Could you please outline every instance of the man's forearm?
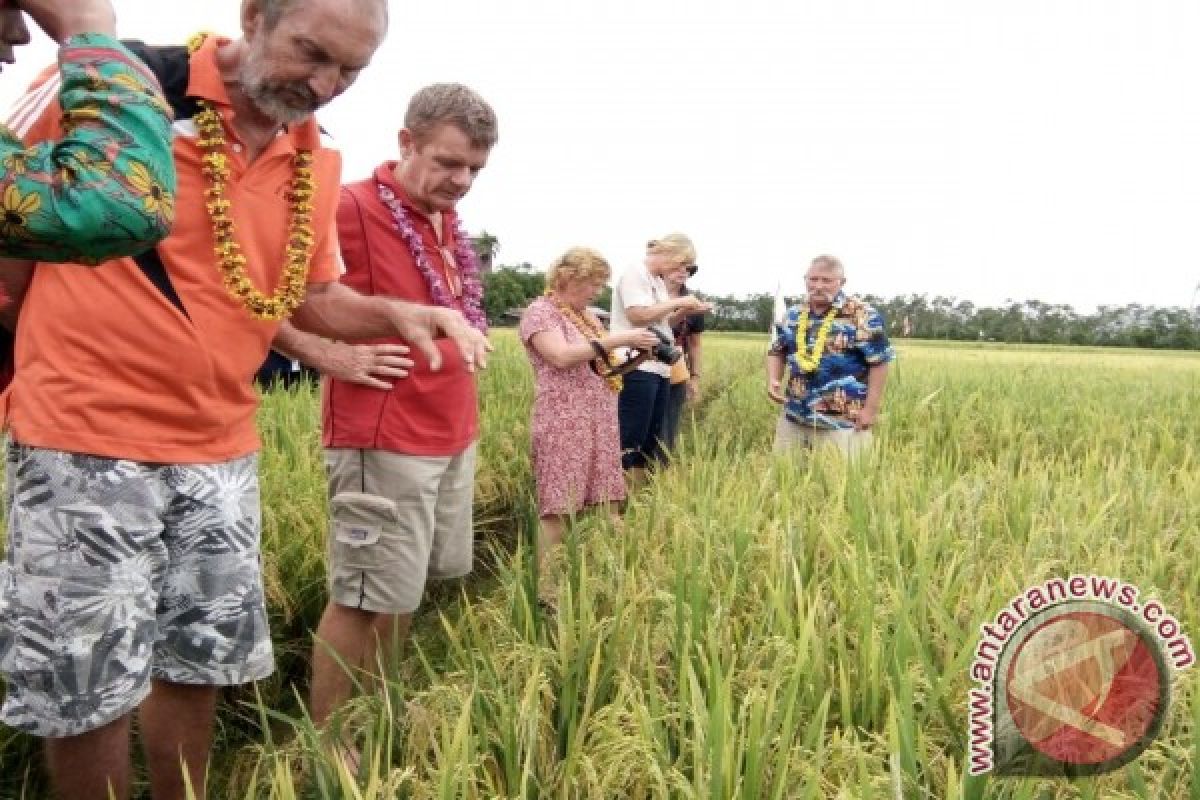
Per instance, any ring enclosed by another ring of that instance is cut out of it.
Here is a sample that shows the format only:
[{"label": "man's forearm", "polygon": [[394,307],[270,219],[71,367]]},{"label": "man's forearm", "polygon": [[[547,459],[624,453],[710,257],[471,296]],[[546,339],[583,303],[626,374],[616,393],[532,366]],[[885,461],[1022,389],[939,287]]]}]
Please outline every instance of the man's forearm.
[{"label": "man's forearm", "polygon": [[[325,338],[352,341],[397,335],[400,318],[414,305],[400,299],[363,295],[337,282],[311,286],[304,302],[291,317],[292,327]],[[294,346],[295,338],[290,343]]]},{"label": "man's forearm", "polygon": [[626,308],[625,313],[629,322],[636,326],[643,327],[657,324],[664,321],[666,317],[680,307],[674,300],[646,306],[635,306]]},{"label": "man's forearm", "polygon": [[884,363],[869,367],[867,375],[867,393],[864,403],[865,407],[874,412],[878,412],[880,408],[888,375],[888,365]]},{"label": "man's forearm", "polygon": [[777,354],[768,354],[766,357],[766,367],[768,378],[772,381],[781,381],[784,373],[784,361],[782,356]]},{"label": "man's forearm", "polygon": [[[428,359],[430,369],[436,371],[442,367],[441,340],[449,340],[468,371],[486,367],[487,355],[492,348],[484,333],[473,327],[460,312],[439,306],[422,305],[388,297],[362,295],[339,283],[309,284],[303,303],[290,318],[294,327],[323,337],[344,341],[396,337]],[[412,366],[411,362],[389,364],[389,357],[381,364],[392,377],[404,377],[403,369]],[[389,352],[379,350],[382,344],[347,348],[356,351],[369,350],[386,357],[407,353],[407,349]],[[335,341],[329,345],[334,350],[347,350]],[[364,365],[360,363],[356,373],[362,374]],[[368,373],[376,367],[366,364]]]},{"label": "man's forearm", "polygon": [[326,353],[330,344],[330,340],[318,335],[299,330],[287,320],[284,320],[279,329],[270,347],[276,351],[292,359],[307,365],[318,367],[323,360],[322,355]]}]

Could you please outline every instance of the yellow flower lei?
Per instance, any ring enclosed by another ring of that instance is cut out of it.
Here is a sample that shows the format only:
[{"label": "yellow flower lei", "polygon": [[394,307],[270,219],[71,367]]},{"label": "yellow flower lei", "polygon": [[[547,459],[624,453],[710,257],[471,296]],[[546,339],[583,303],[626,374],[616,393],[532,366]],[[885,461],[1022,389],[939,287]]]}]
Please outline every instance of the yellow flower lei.
[{"label": "yellow flower lei", "polygon": [[825,315],[819,328],[812,349],[806,349],[808,326],[809,322],[809,310],[806,306],[797,323],[797,335],[799,350],[795,355],[796,361],[804,373],[815,372],[819,366],[820,358],[823,353],[827,339],[839,310],[835,307],[831,307]]},{"label": "yellow flower lei", "polygon": [[[220,115],[209,101],[199,99],[200,112],[193,118],[199,133],[199,145],[204,154],[202,170],[210,185],[205,191],[206,205],[212,224],[215,243],[214,249],[226,289],[255,317],[262,320],[279,320],[290,314],[305,298],[307,274],[314,240],[312,225],[313,202],[316,186],[312,170],[313,158],[310,150],[298,150],[293,160],[294,170],[289,202],[290,219],[285,254],[285,264],[280,284],[272,295],[267,296],[252,284],[246,271],[246,259],[235,237],[233,222],[229,215],[231,205],[226,196],[226,183],[229,173],[224,128]],[[187,44],[189,54],[196,53],[207,36],[202,33],[192,37]]]},{"label": "yellow flower lei", "polygon": [[[558,301],[551,290],[544,293],[552,301],[567,320],[590,341],[598,340],[604,336],[605,331],[599,323],[595,323],[587,316],[580,313],[565,303]],[[608,374],[604,378],[609,388],[614,392],[620,392],[623,387],[623,380],[620,375]],[[598,357],[592,360],[598,364],[611,370],[619,366],[614,354],[609,351],[603,363]]]}]

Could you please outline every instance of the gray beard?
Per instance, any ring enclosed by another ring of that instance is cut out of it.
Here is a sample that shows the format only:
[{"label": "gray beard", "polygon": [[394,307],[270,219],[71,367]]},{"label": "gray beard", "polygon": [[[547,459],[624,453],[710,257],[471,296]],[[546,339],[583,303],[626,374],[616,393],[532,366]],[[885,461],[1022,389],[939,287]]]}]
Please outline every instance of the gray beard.
[{"label": "gray beard", "polygon": [[313,112],[292,107],[278,100],[269,92],[258,90],[251,90],[244,87],[243,91],[260,113],[277,124],[286,125],[302,121],[311,116]]}]

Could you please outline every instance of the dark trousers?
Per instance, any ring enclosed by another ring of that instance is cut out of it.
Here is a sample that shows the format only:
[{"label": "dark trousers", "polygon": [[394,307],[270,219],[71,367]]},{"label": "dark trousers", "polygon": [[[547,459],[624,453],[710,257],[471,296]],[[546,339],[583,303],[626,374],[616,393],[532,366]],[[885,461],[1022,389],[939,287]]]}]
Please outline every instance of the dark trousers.
[{"label": "dark trousers", "polygon": [[302,381],[319,381],[321,375],[313,368],[294,362],[289,358],[271,349],[267,358],[256,374],[255,381],[261,388],[266,389],[276,386],[287,388]]},{"label": "dark trousers", "polygon": [[668,399],[666,412],[660,435],[664,452],[669,453],[674,450],[678,435],[682,413],[686,401],[687,389],[687,381],[669,385]]},{"label": "dark trousers", "polygon": [[623,468],[644,467],[661,457],[660,437],[667,409],[670,386],[668,378],[641,370],[635,370],[624,377],[624,385],[618,400],[618,411]]}]

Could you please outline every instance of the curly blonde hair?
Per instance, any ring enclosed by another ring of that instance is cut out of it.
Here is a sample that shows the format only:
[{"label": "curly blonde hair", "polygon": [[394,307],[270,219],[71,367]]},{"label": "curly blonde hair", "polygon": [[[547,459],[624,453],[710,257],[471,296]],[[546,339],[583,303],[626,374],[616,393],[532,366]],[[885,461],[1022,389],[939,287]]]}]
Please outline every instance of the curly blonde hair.
[{"label": "curly blonde hair", "polygon": [[606,282],[611,276],[611,268],[606,259],[597,251],[591,248],[578,246],[569,249],[552,263],[547,271],[546,286],[552,290],[564,289],[569,284],[601,279]]}]

